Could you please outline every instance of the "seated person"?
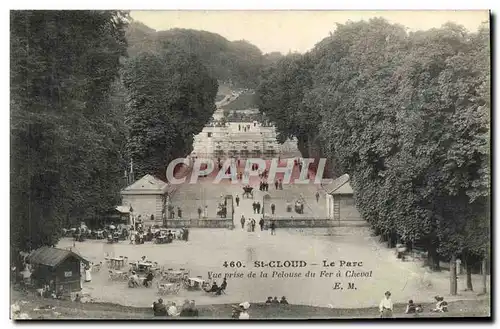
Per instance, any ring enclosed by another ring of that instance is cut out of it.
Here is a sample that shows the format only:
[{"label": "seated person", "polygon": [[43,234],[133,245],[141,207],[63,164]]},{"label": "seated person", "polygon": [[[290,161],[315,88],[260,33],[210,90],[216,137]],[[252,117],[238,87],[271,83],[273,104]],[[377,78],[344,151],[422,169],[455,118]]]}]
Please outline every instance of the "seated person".
[{"label": "seated person", "polygon": [[211,288],[208,290],[204,290],[207,292],[217,292],[219,289],[217,283],[214,281]]},{"label": "seated person", "polygon": [[134,288],[139,286],[139,278],[135,271],[132,271],[132,274],[129,279],[128,284],[129,287]]},{"label": "seated person", "polygon": [[289,304],[288,301],[287,301],[285,296],[282,296],[281,301],[280,299],[280,304]]},{"label": "seated person", "polygon": [[279,304],[279,301],[276,296],[275,296],[273,300],[272,299],[272,304]]},{"label": "seated person", "polygon": [[171,302],[169,307],[167,308],[167,312],[168,316],[175,317],[179,316],[180,314],[177,309],[176,304],[175,302]]},{"label": "seated person", "polygon": [[167,311],[166,307],[163,303],[163,300],[161,299],[162,298],[158,299],[158,302],[154,302],[152,307],[155,316],[165,316],[167,315]]},{"label": "seated person", "polygon": [[407,306],[405,313],[408,314],[413,314],[417,313],[417,306],[418,305],[414,304],[413,300],[409,300]]},{"label": "seated person", "polygon": [[216,295],[221,295],[222,292],[226,290],[227,286],[227,283],[226,278],[224,278],[222,283],[218,290],[217,289]]},{"label": "seated person", "polygon": [[57,292],[56,294],[56,298],[58,299],[62,299],[64,295],[64,290],[62,286],[61,286]]},{"label": "seated person", "polygon": [[143,284],[145,287],[149,287],[152,286],[152,283],[154,276],[153,272],[150,269],[147,274],[145,279],[143,280]]},{"label": "seated person", "polygon": [[265,303],[266,304],[270,305],[272,302],[272,297],[268,297]]},{"label": "seated person", "polygon": [[196,309],[195,301],[193,300],[190,301],[191,316],[198,316],[199,314],[199,312],[197,308]]},{"label": "seated person", "polygon": [[431,310],[431,312],[447,312],[448,310],[447,306],[448,306],[447,302],[445,300],[444,302],[444,297],[438,296],[436,296],[435,299],[437,301],[436,306],[436,308]]}]

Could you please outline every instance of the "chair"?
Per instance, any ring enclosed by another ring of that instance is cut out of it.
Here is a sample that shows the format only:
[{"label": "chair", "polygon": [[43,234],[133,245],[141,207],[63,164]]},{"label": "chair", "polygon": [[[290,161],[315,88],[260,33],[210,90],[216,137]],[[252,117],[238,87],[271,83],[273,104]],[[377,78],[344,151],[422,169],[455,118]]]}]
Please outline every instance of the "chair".
[{"label": "chair", "polygon": [[102,261],[101,263],[93,265],[92,268],[92,272],[96,273],[99,272],[100,272],[102,264]]},{"label": "chair", "polygon": [[110,270],[108,271],[109,275],[109,279],[112,281],[115,281],[120,279],[121,278],[121,274],[117,273],[113,272],[115,271]]},{"label": "chair", "polygon": [[179,292],[182,286],[180,283],[178,283],[171,288],[171,293],[177,295],[178,295]]},{"label": "chair", "polygon": [[167,288],[167,287],[163,285],[158,282],[157,283],[157,293],[160,295],[164,295],[166,294],[168,289]]},{"label": "chair", "polygon": [[127,281],[129,278],[129,273],[127,272],[122,272],[124,273],[120,273],[119,276],[119,280],[122,280]]}]

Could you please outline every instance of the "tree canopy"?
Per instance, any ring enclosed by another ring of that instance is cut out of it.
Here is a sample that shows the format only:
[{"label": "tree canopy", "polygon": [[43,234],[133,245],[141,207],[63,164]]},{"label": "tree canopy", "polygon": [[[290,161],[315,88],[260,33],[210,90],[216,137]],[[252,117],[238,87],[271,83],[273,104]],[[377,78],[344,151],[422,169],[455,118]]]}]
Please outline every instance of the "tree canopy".
[{"label": "tree canopy", "polygon": [[123,144],[125,140],[124,127],[121,120],[120,107],[123,103],[117,95],[119,88],[116,84],[120,66],[120,58],[126,54],[125,29],[128,13],[119,11],[11,11],[10,21],[11,29],[11,194],[11,247],[14,252],[57,243],[62,227],[70,221],[85,220],[115,206],[119,196],[116,189],[117,181],[124,175],[121,166]]},{"label": "tree canopy", "polygon": [[377,18],[369,21],[353,22],[337,25],[335,32],[317,44],[313,50],[303,55],[293,54],[279,60],[263,73],[257,93],[261,108],[276,125],[280,134],[285,137],[296,136],[302,143],[317,133],[323,151],[337,166],[338,172],[350,174],[358,209],[375,231],[388,237],[396,237],[404,243],[418,242],[424,244],[436,266],[440,257],[447,259],[452,255],[483,255],[489,246],[490,152],[490,95],[489,30],[487,24],[472,34],[459,25],[449,23],[439,28],[407,34],[405,27]]},{"label": "tree canopy", "polygon": [[234,85],[244,87],[253,88],[257,85],[259,73],[263,64],[263,56],[260,50],[252,44],[244,40],[240,40],[232,42],[217,34],[211,32],[177,28],[164,31],[154,31],[143,24],[135,21],[129,25],[127,32],[127,38],[129,42],[129,47],[128,52],[132,58],[142,52],[156,51],[157,52],[165,48],[176,47],[190,54],[196,55],[212,77],[220,81],[231,81]]},{"label": "tree canopy", "polygon": [[127,148],[129,155],[136,165],[136,171],[139,176],[150,173],[165,179],[166,169],[170,161],[176,158],[186,156],[191,150],[193,139],[193,135],[199,133],[212,116],[215,110],[215,98],[218,86],[217,81],[210,76],[207,70],[194,54],[189,54],[178,48],[173,47],[159,52],[142,53],[126,62],[123,72],[123,81],[128,93],[126,123],[129,130],[129,137],[127,143]]}]

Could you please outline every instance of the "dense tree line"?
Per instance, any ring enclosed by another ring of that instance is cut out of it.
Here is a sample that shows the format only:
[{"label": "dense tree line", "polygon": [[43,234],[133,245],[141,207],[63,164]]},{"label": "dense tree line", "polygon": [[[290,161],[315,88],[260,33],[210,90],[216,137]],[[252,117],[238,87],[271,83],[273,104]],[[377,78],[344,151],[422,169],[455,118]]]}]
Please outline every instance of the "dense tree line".
[{"label": "dense tree line", "polygon": [[212,116],[215,110],[215,98],[218,86],[217,81],[209,75],[208,71],[195,55],[189,54],[175,47],[158,52],[143,52],[127,61],[123,70],[123,81],[128,95],[126,117],[126,123],[129,130],[129,136],[127,144],[128,153],[136,165],[136,173],[140,176],[147,174],[152,174],[166,180],[166,169],[169,162],[176,158],[184,157],[191,152],[194,134],[199,133]]},{"label": "dense tree line", "polygon": [[438,29],[408,33],[403,26],[391,24],[381,18],[368,21],[338,25],[334,33],[317,44],[312,51],[304,55],[290,55],[280,60],[263,74],[258,93],[262,109],[276,124],[281,134],[296,137],[304,142],[316,134],[323,152],[336,164],[337,172],[350,174],[358,209],[374,230],[391,244],[399,241],[409,246],[420,245],[428,251],[430,267],[439,270],[439,260],[449,260],[453,265],[455,257],[460,257],[466,264],[468,278],[467,287],[472,290],[471,267],[488,255],[490,244],[489,210],[490,196],[490,89],[489,28],[486,24],[472,34],[459,25],[449,23]]},{"label": "dense tree line", "polygon": [[174,158],[186,156],[190,151],[193,135],[201,131],[215,110],[214,100],[217,92],[217,83],[196,55],[188,53],[173,44],[162,44],[161,51],[148,52],[148,45],[128,60],[126,33],[130,19],[127,12],[115,11],[12,11],[11,16],[11,195],[11,250],[13,257],[20,250],[27,251],[45,245],[56,245],[60,237],[61,228],[101,218],[120,203],[120,189],[124,187],[123,177],[131,158],[135,164],[135,170],[138,175],[149,173],[164,178],[167,163]]},{"label": "dense tree line", "polygon": [[126,42],[124,32],[127,17],[127,13],[115,11],[12,11],[10,16],[11,36],[11,175],[11,250],[15,252],[55,244],[58,240],[61,227],[71,221],[85,220],[113,207],[119,202],[116,185],[122,174],[122,152],[126,135],[120,111],[122,100],[117,94],[119,88],[116,84],[120,65],[120,57],[126,54]]},{"label": "dense tree line", "polygon": [[265,61],[260,49],[246,41],[242,40],[232,42],[217,34],[204,31],[177,28],[164,31],[156,31],[139,22],[132,22],[127,29],[127,38],[129,43],[128,53],[133,57],[145,51],[159,51],[165,47],[170,48],[174,46],[185,52],[196,55],[201,62],[206,68],[211,76],[220,81],[230,81],[236,86],[253,88],[257,85],[259,73]]}]

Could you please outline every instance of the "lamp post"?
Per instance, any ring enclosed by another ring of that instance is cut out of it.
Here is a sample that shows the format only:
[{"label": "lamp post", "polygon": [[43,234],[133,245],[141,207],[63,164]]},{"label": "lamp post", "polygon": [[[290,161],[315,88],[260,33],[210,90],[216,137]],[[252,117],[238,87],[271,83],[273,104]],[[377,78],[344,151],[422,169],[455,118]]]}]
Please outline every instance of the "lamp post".
[{"label": "lamp post", "polygon": [[[225,198],[225,200],[227,200],[229,199],[231,203],[231,213],[230,217],[231,219],[231,223],[229,227],[229,229],[233,230],[235,228],[234,219],[234,199],[232,195],[226,195]],[[227,210],[227,205],[226,206],[226,212]],[[224,203],[228,204],[226,202]]]}]

